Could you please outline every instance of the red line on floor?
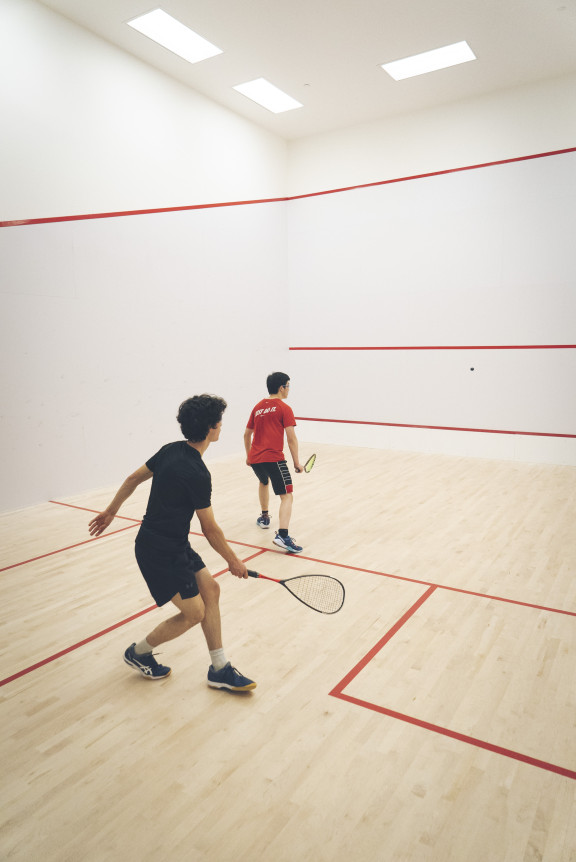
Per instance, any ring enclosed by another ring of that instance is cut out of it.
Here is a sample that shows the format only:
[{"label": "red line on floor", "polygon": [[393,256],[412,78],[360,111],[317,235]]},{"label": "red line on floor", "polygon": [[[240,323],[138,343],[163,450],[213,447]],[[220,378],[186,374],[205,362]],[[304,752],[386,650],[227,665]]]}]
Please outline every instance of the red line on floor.
[{"label": "red line on floor", "polygon": [[[503,602],[543,611],[576,617],[576,612],[564,610],[458,588],[393,574],[310,557],[298,554],[298,559],[320,564],[378,576],[410,583],[419,584],[429,588],[407,613],[373,649],[365,659],[350,672],[343,682],[338,685],[331,693],[338,697],[344,687],[370,660],[435,590],[440,589],[491,600]],[[154,609],[154,605],[109,627],[1,681],[0,687],[64,655]],[[119,530],[55,551],[0,569],[2,571],[56,554],[91,542],[98,541],[110,535],[128,530],[140,523],[137,522]],[[230,544],[235,544],[255,549],[255,553],[248,556],[243,562],[247,562],[266,553],[282,553],[271,549],[227,539]],[[97,511],[69,504],[59,504],[72,508],[77,508],[86,511]],[[226,568],[218,572],[215,577],[227,572]],[[285,557],[292,557],[288,553]]]},{"label": "red line on floor", "polygon": [[403,721],[419,727],[486,750],[568,778],[576,779],[576,771],[511,750],[437,725],[342,693],[337,691],[333,696],[358,706],[363,707],[395,719]]},{"label": "red line on floor", "polygon": [[572,611],[539,605],[514,599],[459,588],[394,574],[353,566],[349,564],[328,561],[314,558],[302,555],[298,555],[299,560],[305,559],[312,562],[359,572],[421,585],[454,592],[500,602],[509,603],[532,609],[539,610],[576,617],[576,611]]},{"label": "red line on floor", "polygon": [[[144,615],[157,608],[156,603],[76,643],[28,667],[23,669],[4,679],[0,680],[0,687],[5,685],[28,674],[33,671],[50,663],[111,632]],[[242,562],[247,562],[265,552],[263,549],[253,554]],[[213,576],[217,577],[229,571],[226,567]]]},{"label": "red line on floor", "polygon": [[[98,513],[103,510],[89,508],[68,503],[62,502],[55,500],[50,500],[47,502],[57,505],[61,506],[91,513]],[[130,518],[126,516],[115,515],[115,519],[126,520],[139,524],[141,523],[141,519]]]},{"label": "red line on floor", "polygon": [[329,694],[336,696],[340,695],[347,686],[388,642],[405,624],[434,592],[438,587],[432,586],[406,611],[392,627],[376,644],[366,655],[343,679]]},{"label": "red line on floor", "polygon": [[576,772],[567,768],[538,759],[449,729],[379,705],[375,703],[344,694],[346,688],[406,623],[435,591],[436,587],[431,587],[409,608],[389,630],[368,652],[355,666],[328,694],[353,704],[414,725],[419,727],[489,751],[576,780]]},{"label": "red line on floor", "polygon": [[[63,503],[53,500],[48,501],[55,504],[84,511],[97,513],[101,510],[83,507],[75,505],[76,504]],[[250,548],[255,548],[261,551],[261,546],[230,540],[231,543]],[[133,521],[137,524],[141,524],[141,520],[128,518],[124,516],[115,515],[116,518],[123,518],[127,520]],[[203,533],[190,530],[188,535],[203,537]],[[108,535],[113,535],[107,532],[96,538],[104,538]]]},{"label": "red line on floor", "polygon": [[[346,569],[416,584],[455,592],[476,597],[513,604],[529,608],[576,617],[576,611],[572,611],[544,606],[509,598],[459,588],[394,574],[311,557],[303,555],[297,555],[300,560],[304,559],[310,562]],[[106,538],[107,535],[111,535],[115,533],[106,533],[96,539],[90,539],[85,542],[45,554],[35,558],[17,563],[0,570],[1,571],[19,566],[90,542]],[[263,553],[283,553],[273,549],[229,539],[226,540],[231,544],[240,545],[241,547],[254,548],[257,553],[253,556],[257,556]],[[76,506],[72,504],[59,504],[73,508],[77,508],[87,511],[99,511]],[[190,531],[190,535],[202,536],[203,534]],[[130,528],[128,527],[114,532],[120,532]]]},{"label": "red line on floor", "polygon": [[[9,565],[0,569],[1,572],[14,568],[54,555],[100,540],[103,537],[99,536],[82,541],[73,545],[62,548],[22,561]],[[133,528],[138,524],[130,524],[130,525],[111,532],[107,534],[108,536],[117,534]]]},{"label": "red line on floor", "polygon": [[3,686],[39,668],[44,666],[94,640],[132,621],[158,607],[154,605],[142,610],[121,621],[114,624],[44,659],[0,681],[0,686]]}]

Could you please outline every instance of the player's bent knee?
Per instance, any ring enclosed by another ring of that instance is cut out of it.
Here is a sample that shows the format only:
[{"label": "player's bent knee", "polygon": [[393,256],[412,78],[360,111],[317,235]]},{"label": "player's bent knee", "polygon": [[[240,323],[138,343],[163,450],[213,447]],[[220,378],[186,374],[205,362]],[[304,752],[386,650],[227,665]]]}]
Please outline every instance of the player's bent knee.
[{"label": "player's bent knee", "polygon": [[184,618],[188,628],[192,628],[203,621],[205,614],[204,604],[193,607],[195,608],[188,608],[183,613]]},{"label": "player's bent knee", "polygon": [[183,599],[179,594],[172,599],[180,613],[180,618],[187,629],[191,628],[204,620],[205,611],[204,602],[201,596],[196,596],[192,598]]},{"label": "player's bent knee", "polygon": [[206,581],[202,586],[202,595],[205,602],[215,603],[219,601],[221,589],[219,583],[211,577],[210,580]]},{"label": "player's bent knee", "polygon": [[206,604],[213,604],[218,602],[220,594],[220,584],[213,578],[208,569],[204,569],[196,573],[196,578],[202,601]]}]

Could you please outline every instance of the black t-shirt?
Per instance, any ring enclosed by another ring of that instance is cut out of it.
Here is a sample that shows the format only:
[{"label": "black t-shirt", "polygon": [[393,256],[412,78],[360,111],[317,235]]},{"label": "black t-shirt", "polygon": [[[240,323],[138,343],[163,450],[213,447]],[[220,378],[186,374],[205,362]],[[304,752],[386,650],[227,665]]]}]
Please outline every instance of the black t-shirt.
[{"label": "black t-shirt", "polygon": [[203,509],[211,506],[211,476],[199,452],[184,441],[180,441],[165,445],[151,458],[146,462],[146,466],[153,472],[152,484],[146,513],[143,519],[139,537],[160,548],[177,548],[187,544],[191,520],[196,509]]}]

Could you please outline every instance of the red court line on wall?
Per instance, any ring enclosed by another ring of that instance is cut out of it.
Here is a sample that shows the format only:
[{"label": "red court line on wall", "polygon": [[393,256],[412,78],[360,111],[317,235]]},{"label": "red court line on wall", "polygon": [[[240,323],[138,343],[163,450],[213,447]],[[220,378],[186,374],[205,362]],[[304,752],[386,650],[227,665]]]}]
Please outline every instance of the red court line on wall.
[{"label": "red court line on wall", "polygon": [[254,205],[268,203],[286,202],[368,188],[440,176],[467,171],[561,155],[576,152],[576,147],[564,149],[466,166],[362,184],[298,195],[272,198],[170,207],[78,215],[4,221],[0,222],[0,227],[11,227],[60,222],[145,215],[206,209],[211,208]]},{"label": "red court line on wall", "polygon": [[296,416],[297,421],[323,422],[330,423],[406,428],[455,431],[465,432],[495,434],[560,438],[576,438],[576,434],[555,433],[547,432],[533,432],[512,430],[477,428],[449,426],[441,426],[418,424],[398,423],[340,419]]},{"label": "red court line on wall", "polygon": [[434,586],[418,599],[396,623],[334,688],[329,694],[340,699],[387,716],[483,749],[572,779],[576,779],[576,771],[532,757],[510,749],[464,734],[449,729],[367,701],[345,694],[344,690],[372,660],[391,639],[435,591]]},{"label": "red court line on wall", "polygon": [[541,344],[534,345],[465,345],[403,346],[299,346],[289,347],[289,351],[388,351],[463,350],[526,350],[549,349],[572,349],[576,348],[576,344],[549,344],[545,345]]},{"label": "red court line on wall", "polygon": [[287,200],[297,200],[312,197],[386,185],[446,175],[456,173],[492,167],[554,156],[576,152],[576,147],[565,149],[494,161],[456,168],[437,171],[374,182],[318,192],[299,195],[289,197]]}]

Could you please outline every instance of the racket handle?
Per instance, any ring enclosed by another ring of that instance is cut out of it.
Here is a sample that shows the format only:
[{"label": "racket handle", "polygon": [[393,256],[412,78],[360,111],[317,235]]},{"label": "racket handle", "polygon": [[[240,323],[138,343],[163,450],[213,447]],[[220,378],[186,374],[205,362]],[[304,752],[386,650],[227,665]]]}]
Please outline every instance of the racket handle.
[{"label": "racket handle", "polygon": [[274,578],[264,575],[252,570],[247,569],[247,573],[250,577],[255,578],[263,579],[275,582],[276,583],[283,583],[283,582]]}]

